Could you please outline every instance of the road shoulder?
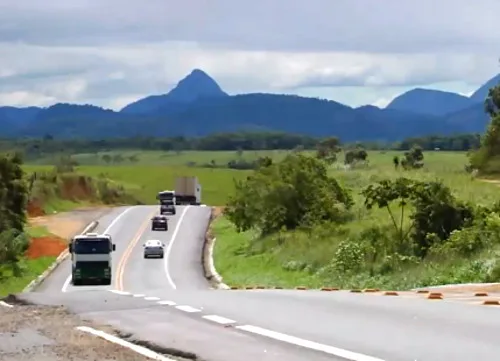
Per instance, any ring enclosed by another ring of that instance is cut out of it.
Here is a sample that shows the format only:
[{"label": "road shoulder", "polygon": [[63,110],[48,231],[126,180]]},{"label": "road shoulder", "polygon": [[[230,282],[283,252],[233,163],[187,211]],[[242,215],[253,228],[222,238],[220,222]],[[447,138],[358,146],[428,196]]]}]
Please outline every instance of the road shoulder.
[{"label": "road shoulder", "polygon": [[[21,304],[15,297],[11,297],[0,306],[0,353],[4,361],[22,361],[36,359],[59,361],[66,360],[83,361],[106,360],[110,357],[124,361],[135,361],[150,360],[151,358],[138,353],[142,348],[122,340],[118,332],[108,326],[99,325],[89,321],[85,321],[60,306],[41,306]],[[156,360],[169,361],[174,359],[152,351],[142,353],[157,356]],[[93,336],[88,330],[95,331]],[[104,335],[108,340],[103,339]]]}]

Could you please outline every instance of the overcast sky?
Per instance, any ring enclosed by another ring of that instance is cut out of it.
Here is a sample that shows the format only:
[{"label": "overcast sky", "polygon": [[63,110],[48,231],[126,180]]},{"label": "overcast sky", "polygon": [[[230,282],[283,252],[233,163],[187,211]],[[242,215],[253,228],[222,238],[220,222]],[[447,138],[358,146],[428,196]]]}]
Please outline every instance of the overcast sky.
[{"label": "overcast sky", "polygon": [[225,91],[231,94],[253,92],[291,93],[333,99],[352,106],[367,104],[384,105],[399,93],[417,86],[434,88],[468,94],[498,73],[500,34],[498,28],[499,0],[306,0],[0,0],[0,105],[50,105],[57,102],[89,103],[117,109],[143,96],[168,92],[177,82],[194,68],[200,68],[213,77]]}]

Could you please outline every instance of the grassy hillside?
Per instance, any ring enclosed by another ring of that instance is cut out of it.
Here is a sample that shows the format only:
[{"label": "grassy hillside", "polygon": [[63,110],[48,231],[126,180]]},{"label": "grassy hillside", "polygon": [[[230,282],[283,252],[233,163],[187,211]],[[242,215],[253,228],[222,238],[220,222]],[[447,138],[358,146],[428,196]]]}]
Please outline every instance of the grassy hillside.
[{"label": "grassy hillside", "polygon": [[[481,205],[490,206],[499,199],[500,188],[496,185],[478,180],[463,171],[467,156],[463,153],[425,152],[425,168],[411,171],[395,170],[392,161],[395,152],[379,153],[371,152],[369,156],[370,164],[365,168],[343,170],[341,166],[331,167],[330,172],[341,184],[351,189],[355,204],[353,210],[354,220],[342,226],[318,226],[310,232],[299,231],[283,232],[262,238],[252,231],[237,233],[233,225],[224,217],[217,218],[213,225],[213,231],[217,240],[215,248],[216,267],[226,283],[233,285],[256,285],[290,287],[300,286],[319,287],[351,287],[408,288],[449,283],[500,281],[493,276],[497,258],[500,254],[500,244],[494,244],[480,252],[470,252],[469,256],[445,255],[433,256],[420,261],[409,259],[393,267],[390,256],[368,267],[368,262],[358,272],[350,273],[337,272],[335,259],[354,255],[345,255],[345,241],[373,237],[374,244],[390,241],[386,233],[377,234],[378,230],[391,229],[391,220],[386,209],[366,209],[360,191],[366,186],[383,179],[394,179],[403,176],[424,181],[438,180],[449,186],[458,199],[468,201],[477,206]],[[460,242],[469,242],[473,249],[477,234],[463,233]]]}]

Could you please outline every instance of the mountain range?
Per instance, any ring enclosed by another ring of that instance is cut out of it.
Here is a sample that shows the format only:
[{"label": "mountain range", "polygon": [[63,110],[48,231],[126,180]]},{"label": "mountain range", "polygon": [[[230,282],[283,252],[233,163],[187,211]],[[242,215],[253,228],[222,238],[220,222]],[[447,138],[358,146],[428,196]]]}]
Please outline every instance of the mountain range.
[{"label": "mountain range", "polygon": [[449,135],[459,133],[483,133],[489,120],[482,106],[489,89],[500,82],[500,74],[492,78],[469,97],[454,93],[428,89],[417,88],[400,95],[383,109],[370,105],[353,108],[335,101],[289,95],[258,93],[230,95],[223,91],[214,79],[201,70],[195,69],[166,94],[149,96],[129,104],[119,111],[115,111],[91,105],[80,105],[61,103],[45,108],[37,107],[18,108],[6,106],[0,107],[0,137],[41,137],[49,134],[57,138],[102,138],[144,136],[200,136],[221,132],[246,131],[281,131],[314,136],[337,136],[344,141],[373,141],[377,140],[392,141],[409,137],[436,134]]}]

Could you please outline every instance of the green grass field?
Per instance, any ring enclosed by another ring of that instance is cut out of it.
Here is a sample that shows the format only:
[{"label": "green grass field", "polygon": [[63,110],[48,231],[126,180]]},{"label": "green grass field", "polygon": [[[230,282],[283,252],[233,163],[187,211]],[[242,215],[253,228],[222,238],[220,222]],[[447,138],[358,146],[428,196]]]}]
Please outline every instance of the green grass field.
[{"label": "green grass field", "polygon": [[[175,177],[182,175],[197,175],[202,185],[202,196],[205,203],[211,205],[224,205],[233,186],[233,179],[244,179],[250,171],[221,168],[210,168],[195,166],[209,163],[212,159],[219,165],[238,158],[237,152],[209,152],[187,151],[178,153],[170,152],[125,151],[107,153],[112,155],[120,153],[124,156],[137,155],[140,162],[136,163],[110,164],[106,165],[101,161],[92,162],[92,154],[79,154],[72,156],[84,165],[77,167],[78,172],[95,177],[102,176],[123,185],[143,202],[156,203],[155,195],[158,191],[173,187]],[[488,202],[497,187],[491,184],[485,184],[478,180],[471,180],[471,176],[463,172],[467,154],[459,152],[425,152],[425,169],[416,171],[403,172],[407,176],[423,179],[440,179],[455,191],[459,197],[480,202]],[[366,169],[345,171],[341,166],[331,168],[331,173],[345,185],[354,189],[359,189],[379,179],[394,178],[402,174],[402,170],[396,173],[391,162],[394,155],[403,153],[390,151],[374,151],[369,153],[370,166]],[[286,151],[254,151],[242,153],[241,158],[252,160],[262,156],[269,156],[276,160],[282,159],[287,153]],[[53,159],[41,159],[35,164],[29,164],[24,167],[28,172],[44,170],[50,170]],[[55,208],[71,208],[72,204],[56,204]]]},{"label": "green grass field", "polygon": [[[340,242],[347,237],[354,237],[370,226],[390,224],[386,209],[367,211],[363,205],[363,200],[359,193],[363,187],[382,179],[392,179],[402,176],[423,180],[440,180],[451,188],[457,198],[479,204],[489,205],[500,199],[500,189],[498,185],[474,179],[463,170],[467,160],[465,153],[438,152],[425,152],[425,169],[411,171],[395,170],[392,162],[395,152],[369,152],[370,165],[363,169],[344,170],[341,166],[332,167],[331,172],[342,184],[353,190],[353,195],[356,202],[354,210],[359,220],[347,224],[345,229],[316,229],[311,236],[298,232],[290,232],[282,236],[281,242],[275,236],[260,240],[251,232],[238,234],[230,223],[222,216],[213,223],[214,234],[217,238],[215,249],[215,259],[216,267],[227,283],[233,285],[256,285],[290,287],[301,286],[318,287],[322,286],[343,287],[369,287],[408,288],[436,284],[478,281],[479,275],[471,265],[473,260],[443,260],[438,263],[425,263],[407,270],[403,273],[395,276],[362,278],[352,277],[348,279],[338,277],[329,269],[329,265],[334,256]],[[478,260],[493,260],[495,252],[477,255]]]},{"label": "green grass field", "polygon": [[[233,186],[233,179],[242,179],[248,175],[249,171],[242,171],[226,169],[218,169],[163,165],[126,165],[122,166],[83,166],[77,167],[77,172],[87,175],[95,177],[103,176],[122,185],[132,194],[146,204],[157,204],[156,196],[159,191],[174,188],[175,176],[197,176],[202,186],[202,201],[207,204],[212,205],[222,205],[226,202],[228,195]],[[52,167],[49,166],[38,166],[28,165],[24,167],[28,172],[48,170]],[[56,204],[61,212],[61,206],[71,206],[63,202]]]},{"label": "green grass field", "polygon": [[[213,226],[217,240],[215,251],[216,267],[229,284],[257,284],[288,287],[301,285],[312,286],[380,286],[398,288],[406,288],[426,284],[435,284],[466,280],[474,281],[476,276],[462,260],[450,260],[437,265],[424,264],[407,272],[399,278],[339,279],[328,270],[328,265],[334,254],[339,243],[346,236],[335,229],[318,229],[310,236],[294,232],[285,235],[288,241],[278,244],[275,238],[257,240],[250,232],[237,234],[231,224],[222,217],[217,220]],[[176,176],[193,175],[198,177],[202,185],[202,202],[209,205],[224,205],[232,191],[234,179],[244,179],[251,171],[199,167],[212,161],[221,165],[240,157],[250,160],[267,155],[278,161],[288,153],[284,151],[266,152],[201,152],[129,152],[108,153],[112,155],[120,153],[124,157],[136,155],[140,162],[124,162],[120,165],[103,163],[101,156],[80,154],[73,157],[82,165],[77,168],[77,172],[96,177],[103,176],[124,186],[143,202],[153,204],[158,191],[172,187]],[[359,193],[362,188],[378,180],[403,176],[424,180],[440,180],[451,188],[457,198],[487,205],[499,199],[500,189],[498,185],[474,179],[464,171],[467,158],[465,153],[453,152],[425,152],[425,169],[409,171],[395,170],[392,161],[394,155],[403,153],[390,151],[370,151],[369,156],[369,165],[365,168],[347,170],[340,164],[331,167],[330,172],[345,186],[351,189],[356,202],[354,211],[360,221],[349,223],[346,227],[349,235],[356,235],[372,225],[388,224],[389,219],[385,210],[366,211]],[[26,166],[27,171],[45,170],[50,169],[50,161],[46,159]],[[316,269],[324,267],[323,272],[311,272],[312,268]],[[492,257],[486,254],[477,257]]]},{"label": "green grass field", "polygon": [[[244,151],[240,153],[233,151],[183,151],[179,152],[169,151],[143,151],[125,150],[123,151],[115,151],[105,152],[76,154],[71,157],[81,165],[90,166],[107,166],[130,165],[146,165],[150,166],[154,165],[169,166],[200,166],[208,164],[212,161],[217,165],[226,165],[230,160],[241,159],[250,161],[257,159],[262,156],[269,156],[276,160],[283,158],[287,153],[287,151],[278,150],[274,151]],[[48,156],[33,161],[32,164],[44,165],[49,164],[53,164],[59,156]],[[107,163],[102,156],[106,155],[114,158],[119,155],[124,159],[118,162],[114,161]],[[136,161],[131,161],[129,157],[135,157]]]},{"label": "green grass field", "polygon": [[[213,161],[217,164],[222,165],[239,157],[248,160],[253,160],[263,156],[268,156],[276,160],[282,159],[288,151],[250,151],[241,153],[221,151],[207,152],[194,151],[172,152],[123,151],[105,153],[112,156],[120,153],[125,158],[135,154],[140,162],[134,163],[125,161],[119,164],[105,164],[101,157],[103,153],[98,156],[91,154],[77,154],[72,156],[82,165],[77,168],[78,172],[93,176],[104,176],[123,185],[143,201],[156,203],[155,196],[157,191],[173,187],[175,177],[181,175],[197,175],[203,187],[203,201],[211,205],[223,205],[232,188],[233,179],[244,179],[250,171],[221,168],[208,168],[199,166]],[[494,186],[486,186],[478,181],[471,181],[470,176],[463,172],[467,154],[458,152],[425,152],[425,170],[404,173],[411,176],[422,179],[439,178],[459,193],[464,199],[487,199]],[[348,171],[332,167],[330,172],[346,185],[353,188],[359,188],[379,179],[397,177],[399,173],[394,171],[392,157],[403,152],[383,151],[369,152],[370,165],[368,169]],[[55,161],[55,158],[43,158],[25,166],[27,171],[48,170]]]}]

